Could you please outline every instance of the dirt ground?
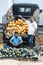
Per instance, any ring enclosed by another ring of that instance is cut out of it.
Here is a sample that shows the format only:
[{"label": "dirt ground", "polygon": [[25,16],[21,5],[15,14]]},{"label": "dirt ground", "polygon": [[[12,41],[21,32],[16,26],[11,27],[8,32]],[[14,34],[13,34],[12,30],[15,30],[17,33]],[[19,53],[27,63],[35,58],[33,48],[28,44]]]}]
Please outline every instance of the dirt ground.
[{"label": "dirt ground", "polygon": [[37,61],[29,61],[31,60],[25,61],[22,60],[20,61],[12,59],[4,59],[0,60],[0,64],[3,65],[43,65],[43,57],[42,57]]},{"label": "dirt ground", "polygon": [[[19,60],[9,59],[0,59],[0,64],[3,65],[43,65],[43,56],[39,56],[38,61],[26,60],[28,61],[24,60],[20,60],[19,62]],[[3,38],[1,33],[0,36],[0,48],[3,48],[4,44],[3,43]],[[43,35],[41,35],[39,36],[42,43],[43,43]],[[38,41],[38,38],[37,41],[39,42],[41,41]]]}]

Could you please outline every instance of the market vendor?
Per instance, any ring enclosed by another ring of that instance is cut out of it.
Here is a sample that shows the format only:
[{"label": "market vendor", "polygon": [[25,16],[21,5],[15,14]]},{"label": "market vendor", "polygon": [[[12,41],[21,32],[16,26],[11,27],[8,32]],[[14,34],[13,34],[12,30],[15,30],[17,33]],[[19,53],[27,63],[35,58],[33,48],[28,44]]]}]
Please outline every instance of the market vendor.
[{"label": "market vendor", "polygon": [[23,40],[22,40],[21,36],[18,35],[18,32],[15,32],[14,35],[10,40],[10,44],[14,46],[15,47],[17,47],[22,44]]},{"label": "market vendor", "polygon": [[28,38],[27,36],[28,40],[28,44],[30,48],[33,48],[35,45],[35,35],[37,31],[37,24],[34,20],[33,17],[29,17],[31,18],[27,20],[20,15],[18,16],[23,19],[25,21],[26,21],[29,27],[28,32]]}]

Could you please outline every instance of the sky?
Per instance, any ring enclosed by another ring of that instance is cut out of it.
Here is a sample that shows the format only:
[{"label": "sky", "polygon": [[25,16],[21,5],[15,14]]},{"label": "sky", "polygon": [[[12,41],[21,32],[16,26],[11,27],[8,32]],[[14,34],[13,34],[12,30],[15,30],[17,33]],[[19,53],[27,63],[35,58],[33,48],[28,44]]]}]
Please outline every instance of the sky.
[{"label": "sky", "polygon": [[[5,15],[7,11],[11,6],[14,2],[17,3],[31,3],[38,4],[40,9],[42,9],[43,10],[43,0],[0,0],[0,23],[2,23],[2,18],[4,15],[4,13]],[[39,24],[42,25],[43,25],[43,12],[40,14],[40,19]]]},{"label": "sky", "polygon": [[2,23],[2,17],[6,14],[7,10],[11,7],[12,3],[12,0],[0,0],[0,23]]}]

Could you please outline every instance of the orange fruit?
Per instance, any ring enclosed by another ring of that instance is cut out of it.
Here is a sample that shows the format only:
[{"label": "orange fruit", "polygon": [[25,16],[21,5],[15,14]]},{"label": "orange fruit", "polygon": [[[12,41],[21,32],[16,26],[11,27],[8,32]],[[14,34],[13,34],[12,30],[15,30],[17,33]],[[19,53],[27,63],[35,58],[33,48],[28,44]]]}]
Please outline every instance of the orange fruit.
[{"label": "orange fruit", "polygon": [[25,25],[26,28],[28,28],[28,25]]},{"label": "orange fruit", "polygon": [[15,25],[18,25],[18,21],[14,22],[17,24]]},{"label": "orange fruit", "polygon": [[12,25],[13,24],[16,22],[12,21]]},{"label": "orange fruit", "polygon": [[14,30],[18,30],[18,26],[17,28],[15,25]]},{"label": "orange fruit", "polygon": [[26,33],[26,30],[23,30],[24,33]]},{"label": "orange fruit", "polygon": [[21,21],[21,19],[18,19],[18,21]]},{"label": "orange fruit", "polygon": [[13,23],[12,26],[15,26],[17,24]]},{"label": "orange fruit", "polygon": [[24,34],[24,32],[20,33],[23,34]]},{"label": "orange fruit", "polygon": [[8,26],[11,27],[12,25],[12,23],[9,23]]},{"label": "orange fruit", "polygon": [[10,27],[6,27],[6,30],[10,30]]},{"label": "orange fruit", "polygon": [[21,28],[26,29],[25,25]]}]

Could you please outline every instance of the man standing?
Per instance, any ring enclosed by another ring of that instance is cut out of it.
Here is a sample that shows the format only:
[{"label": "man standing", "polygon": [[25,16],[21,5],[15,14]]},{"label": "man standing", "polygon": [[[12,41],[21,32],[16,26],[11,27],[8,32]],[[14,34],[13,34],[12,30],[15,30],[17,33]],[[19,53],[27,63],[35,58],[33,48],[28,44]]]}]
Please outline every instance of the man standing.
[{"label": "man standing", "polygon": [[35,35],[37,31],[37,24],[33,19],[33,17],[32,17],[28,20],[27,20],[21,16],[19,14],[19,18],[20,17],[25,21],[26,21],[29,27],[28,32],[28,43],[30,48],[33,48],[35,45]]}]

